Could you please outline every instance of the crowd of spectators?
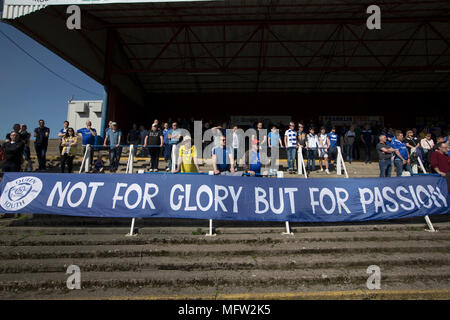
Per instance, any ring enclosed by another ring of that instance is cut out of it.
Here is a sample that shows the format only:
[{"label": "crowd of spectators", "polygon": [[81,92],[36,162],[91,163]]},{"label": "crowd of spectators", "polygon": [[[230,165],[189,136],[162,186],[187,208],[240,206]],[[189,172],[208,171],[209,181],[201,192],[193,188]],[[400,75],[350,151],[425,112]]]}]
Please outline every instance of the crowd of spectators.
[{"label": "crowd of spectators", "polygon": [[[239,127],[228,122],[217,124],[210,121],[202,122],[202,133],[211,128],[212,136],[211,158],[215,174],[233,174],[238,168],[238,151],[239,147],[238,130],[252,128],[257,132],[250,138],[248,150],[244,155],[244,170],[252,175],[273,172],[279,154],[283,150],[287,157],[287,170],[292,174],[298,165],[298,149],[302,148],[303,156],[307,161],[306,168],[308,172],[316,170],[316,160],[319,160],[319,169],[328,175],[337,158],[337,146],[341,147],[344,160],[350,163],[355,160],[362,160],[361,153],[364,149],[364,163],[371,163],[373,159],[372,155],[374,151],[378,154],[380,177],[390,177],[394,168],[398,177],[406,171],[412,173],[421,170],[420,162],[428,172],[434,172],[445,176],[449,173],[448,156],[448,147],[449,133],[436,126],[425,128],[413,128],[405,132],[374,124],[355,124],[347,126],[332,126],[329,122],[318,127],[312,122],[290,122],[288,126],[258,122],[251,126]],[[86,121],[86,126],[75,131],[66,120],[62,129],[58,130],[61,172],[72,172],[74,159],[80,149],[85,155],[87,145],[91,145],[89,159],[92,172],[105,172],[105,164],[99,152],[94,164],[94,150],[109,150],[109,171],[115,173],[118,169],[123,145],[135,145],[135,155],[142,157],[150,157],[149,170],[155,172],[159,170],[159,159],[162,155],[168,164],[163,170],[177,172],[200,172],[198,151],[192,141],[193,137],[184,135],[181,131],[194,132],[194,118],[189,121],[179,118],[161,123],[155,119],[148,130],[142,125],[133,124],[125,137],[116,122],[110,120],[104,134],[104,138],[100,137],[90,121]],[[31,135],[24,124],[15,124],[12,131],[8,134],[0,151],[0,156],[4,162],[2,171],[32,171],[30,151]],[[46,156],[50,131],[43,120],[39,120],[39,125],[33,130],[34,146],[38,163],[37,171],[46,171]],[[270,166],[265,169],[261,160],[263,147],[267,149]],[[182,141],[174,160],[172,149]],[[232,141],[227,141],[227,129],[232,130]],[[202,141],[205,148],[210,141]]]}]

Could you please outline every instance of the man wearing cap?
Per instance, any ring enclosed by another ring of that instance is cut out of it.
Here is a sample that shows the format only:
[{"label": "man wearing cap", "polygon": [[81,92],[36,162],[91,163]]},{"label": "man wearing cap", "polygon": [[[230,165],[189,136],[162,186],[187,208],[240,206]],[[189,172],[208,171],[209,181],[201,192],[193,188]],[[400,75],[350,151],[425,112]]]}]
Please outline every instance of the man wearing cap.
[{"label": "man wearing cap", "polygon": [[194,173],[201,172],[198,163],[197,153],[196,146],[192,145],[192,141],[190,136],[184,136],[182,144],[179,150],[179,155],[178,159],[177,168],[174,173],[182,172],[183,173]]},{"label": "man wearing cap", "polygon": [[155,171],[153,172],[158,172],[159,156],[160,152],[162,145],[163,147],[164,141],[163,136],[160,130],[158,130],[158,125],[155,123],[153,123],[151,129],[148,133],[145,139],[144,144],[145,149],[149,144],[150,162],[150,172]]},{"label": "man wearing cap", "polygon": [[107,142],[109,141],[110,164],[110,172],[116,172],[120,163],[120,158],[122,150],[120,146],[121,141],[122,137],[122,132],[118,128],[117,122],[113,122],[111,128],[107,133],[104,142],[104,147],[107,147]]}]

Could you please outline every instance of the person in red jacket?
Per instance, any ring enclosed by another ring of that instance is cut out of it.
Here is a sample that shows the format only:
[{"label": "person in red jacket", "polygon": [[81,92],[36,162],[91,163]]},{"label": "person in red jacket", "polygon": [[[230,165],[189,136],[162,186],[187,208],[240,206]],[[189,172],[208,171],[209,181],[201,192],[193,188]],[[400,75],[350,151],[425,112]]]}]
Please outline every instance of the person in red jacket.
[{"label": "person in red jacket", "polygon": [[449,191],[450,193],[450,158],[448,155],[448,144],[441,142],[436,146],[438,146],[437,150],[432,153],[430,161],[432,170],[437,173],[446,178]]}]

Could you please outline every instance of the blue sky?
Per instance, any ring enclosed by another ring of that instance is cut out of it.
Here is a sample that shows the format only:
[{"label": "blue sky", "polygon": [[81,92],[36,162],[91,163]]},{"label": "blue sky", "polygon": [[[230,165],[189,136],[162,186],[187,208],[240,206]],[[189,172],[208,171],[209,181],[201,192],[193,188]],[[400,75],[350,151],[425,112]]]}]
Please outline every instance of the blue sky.
[{"label": "blue sky", "polygon": [[5,23],[0,22],[0,30],[12,39],[31,55],[56,73],[74,83],[78,86],[98,94],[97,96],[79,89],[62,80],[44,68],[18,48],[0,33],[0,140],[3,140],[6,134],[11,131],[14,123],[26,123],[29,131],[33,131],[38,125],[39,119],[44,119],[51,132],[51,137],[55,137],[67,115],[68,102],[73,95],[75,100],[96,100],[103,99],[103,86],[44,47],[15,28]]}]

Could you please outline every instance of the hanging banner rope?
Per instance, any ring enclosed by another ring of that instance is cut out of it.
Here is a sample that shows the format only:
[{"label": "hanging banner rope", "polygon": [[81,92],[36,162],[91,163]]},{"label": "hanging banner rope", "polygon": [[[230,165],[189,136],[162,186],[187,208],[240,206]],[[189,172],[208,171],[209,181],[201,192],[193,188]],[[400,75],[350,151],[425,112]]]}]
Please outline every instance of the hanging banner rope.
[{"label": "hanging banner rope", "polygon": [[111,174],[97,175],[89,174],[5,173],[0,185],[0,212],[7,213],[23,212],[39,214],[56,214],[78,216],[107,217],[145,217],[189,218],[223,220],[278,221],[303,222],[331,222],[381,220],[449,213],[449,195],[445,179],[437,176],[402,177],[396,178],[328,179],[271,178],[198,175],[152,175],[150,180],[148,175],[136,174]]}]

